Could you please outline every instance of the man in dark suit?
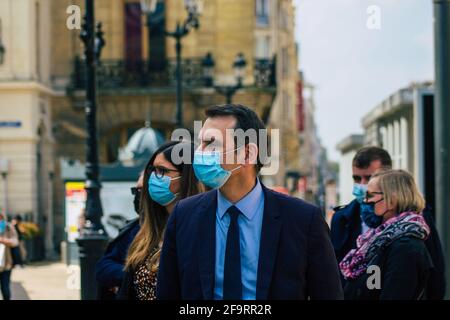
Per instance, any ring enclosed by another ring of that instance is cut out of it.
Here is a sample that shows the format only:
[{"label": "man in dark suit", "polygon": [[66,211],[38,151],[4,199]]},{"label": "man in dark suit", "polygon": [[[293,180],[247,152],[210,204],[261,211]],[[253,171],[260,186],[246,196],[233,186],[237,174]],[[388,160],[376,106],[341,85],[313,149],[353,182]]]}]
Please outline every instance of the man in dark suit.
[{"label": "man in dark suit", "polygon": [[[342,299],[343,295],[336,261],[329,235],[329,230],[319,208],[298,199],[269,190],[259,181],[258,174],[265,160],[261,155],[260,133],[266,134],[263,123],[252,110],[241,105],[223,105],[206,109],[207,118],[199,134],[200,145],[194,157],[194,171],[199,180],[214,190],[179,201],[168,220],[160,261],[157,289],[157,299],[213,300],[270,299]],[[246,139],[240,139],[237,128],[246,133],[255,129],[256,136],[249,134]]]},{"label": "man in dark suit", "polygon": [[[360,148],[352,160],[352,172],[354,183],[353,194],[356,198],[347,205],[336,207],[331,222],[331,238],[338,264],[350,250],[356,248],[356,241],[359,235],[366,231],[369,227],[362,220],[360,214],[360,203],[364,200],[366,187],[372,175],[377,171],[381,169],[392,169],[392,164],[391,157],[387,151],[381,148],[373,146]],[[434,267],[429,278],[425,296],[426,299],[434,300],[443,299],[445,292],[445,271],[443,253],[440,241],[435,224],[431,208],[427,206],[423,213],[425,219],[430,228],[430,234],[425,244],[433,261]],[[345,281],[343,276],[341,279],[344,285]]]}]

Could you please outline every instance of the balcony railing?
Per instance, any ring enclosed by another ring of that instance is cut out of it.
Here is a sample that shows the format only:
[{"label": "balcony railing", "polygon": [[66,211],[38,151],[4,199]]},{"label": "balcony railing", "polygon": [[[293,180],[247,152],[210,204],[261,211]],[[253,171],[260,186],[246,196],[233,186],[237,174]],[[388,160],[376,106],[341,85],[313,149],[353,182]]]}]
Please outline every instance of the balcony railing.
[{"label": "balcony railing", "polygon": [[[101,60],[97,67],[97,74],[98,84],[100,89],[120,89],[143,88],[172,88],[176,87],[176,63],[175,59],[167,59],[164,66],[157,66],[150,64],[145,60],[134,61],[118,60]],[[205,83],[204,74],[202,66],[202,58],[182,59],[183,86],[189,88],[196,88],[205,87]],[[269,59],[254,59],[254,77],[255,81],[254,86],[262,88],[267,87],[273,87],[276,85],[275,76],[275,60]],[[79,58],[74,58],[74,70],[72,76],[70,87],[71,90],[83,90],[85,87],[86,79],[85,66],[84,61]]]},{"label": "balcony railing", "polygon": [[276,87],[276,61],[275,57],[272,59],[254,59],[254,71],[255,87]]}]

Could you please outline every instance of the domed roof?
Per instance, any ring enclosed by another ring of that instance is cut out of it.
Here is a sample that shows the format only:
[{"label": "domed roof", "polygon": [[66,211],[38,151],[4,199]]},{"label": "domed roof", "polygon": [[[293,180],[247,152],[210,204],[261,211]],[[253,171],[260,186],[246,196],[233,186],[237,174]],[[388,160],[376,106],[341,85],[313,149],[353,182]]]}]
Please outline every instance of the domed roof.
[{"label": "domed roof", "polygon": [[165,140],[163,135],[158,131],[150,127],[145,127],[136,131],[132,136],[125,147],[119,150],[119,160],[124,163],[131,162],[136,162],[136,160],[148,160],[158,147],[163,144]]}]

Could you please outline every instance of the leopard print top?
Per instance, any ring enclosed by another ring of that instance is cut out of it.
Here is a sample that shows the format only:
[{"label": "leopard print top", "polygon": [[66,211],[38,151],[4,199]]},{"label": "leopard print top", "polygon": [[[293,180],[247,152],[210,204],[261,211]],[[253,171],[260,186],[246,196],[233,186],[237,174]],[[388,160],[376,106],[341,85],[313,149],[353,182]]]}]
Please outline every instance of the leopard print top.
[{"label": "leopard print top", "polygon": [[150,261],[150,256],[148,256],[144,263],[139,266],[136,270],[134,276],[134,284],[136,295],[137,300],[156,300],[157,271],[151,270]]}]

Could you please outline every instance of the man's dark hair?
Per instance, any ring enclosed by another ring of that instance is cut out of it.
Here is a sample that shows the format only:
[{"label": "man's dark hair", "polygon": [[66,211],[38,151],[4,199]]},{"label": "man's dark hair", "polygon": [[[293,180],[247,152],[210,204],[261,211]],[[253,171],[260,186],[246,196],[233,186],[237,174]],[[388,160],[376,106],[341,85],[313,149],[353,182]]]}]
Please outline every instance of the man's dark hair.
[{"label": "man's dark hair", "polygon": [[365,169],[369,167],[372,162],[378,160],[381,162],[382,167],[388,169],[392,168],[392,161],[390,156],[388,152],[382,148],[374,146],[367,146],[369,147],[364,147],[358,150],[356,154],[353,159],[352,164],[353,166],[361,169]]},{"label": "man's dark hair", "polygon": [[[255,142],[258,148],[258,154],[256,167],[258,172],[262,168],[266,159],[261,159],[260,152],[260,130],[267,130],[263,122],[253,110],[243,105],[237,104],[225,104],[223,105],[218,105],[207,108],[205,112],[206,117],[210,118],[222,116],[232,116],[237,120],[236,125],[234,129],[241,129],[245,132],[250,129],[254,129],[257,134],[257,141]],[[245,141],[245,144],[249,144],[248,136]],[[241,146],[237,146],[237,140],[235,136],[236,148]]]}]

